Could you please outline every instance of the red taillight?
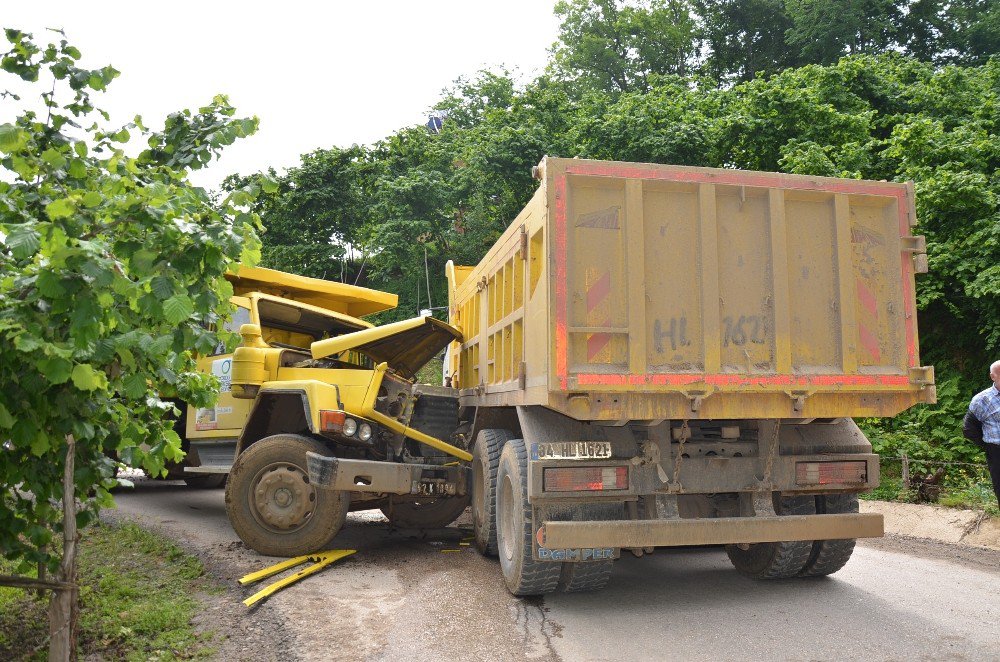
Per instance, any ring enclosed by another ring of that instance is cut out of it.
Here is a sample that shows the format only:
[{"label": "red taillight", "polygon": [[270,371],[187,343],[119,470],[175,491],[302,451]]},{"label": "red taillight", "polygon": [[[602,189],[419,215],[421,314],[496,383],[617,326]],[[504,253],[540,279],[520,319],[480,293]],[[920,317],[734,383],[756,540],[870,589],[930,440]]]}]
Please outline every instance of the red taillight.
[{"label": "red taillight", "polygon": [[346,413],[342,411],[332,410],[320,410],[320,422],[321,430],[325,432],[329,431],[340,432],[343,428],[346,417]]},{"label": "red taillight", "polygon": [[854,484],[867,482],[867,464],[863,461],[832,461],[828,462],[796,462],[796,484],[801,485]]},{"label": "red taillight", "polygon": [[551,492],[617,490],[628,490],[628,468],[624,466],[611,467],[554,467],[544,468],[544,491]]}]

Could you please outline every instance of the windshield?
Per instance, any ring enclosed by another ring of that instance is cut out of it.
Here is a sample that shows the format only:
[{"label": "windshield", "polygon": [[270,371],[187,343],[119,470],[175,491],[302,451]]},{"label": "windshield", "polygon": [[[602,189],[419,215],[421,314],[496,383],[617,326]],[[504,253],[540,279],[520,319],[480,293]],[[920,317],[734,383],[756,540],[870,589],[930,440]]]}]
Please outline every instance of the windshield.
[{"label": "windshield", "polygon": [[[299,350],[308,354],[312,342],[357,331],[367,327],[361,324],[353,324],[346,320],[316,311],[273,300],[261,298],[256,302],[263,340],[272,346]],[[341,361],[357,364],[369,363],[351,351],[351,356],[339,357]]]}]

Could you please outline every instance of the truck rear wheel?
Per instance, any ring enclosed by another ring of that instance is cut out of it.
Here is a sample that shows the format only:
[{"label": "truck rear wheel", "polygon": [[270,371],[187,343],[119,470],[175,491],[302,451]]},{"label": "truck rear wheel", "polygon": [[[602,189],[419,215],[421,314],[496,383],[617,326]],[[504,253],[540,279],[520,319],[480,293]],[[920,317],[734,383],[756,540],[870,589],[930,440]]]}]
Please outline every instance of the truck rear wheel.
[{"label": "truck rear wheel", "polygon": [[501,452],[505,444],[515,437],[510,431],[502,429],[484,429],[479,432],[473,450],[472,518],[475,546],[486,556],[497,556],[496,509],[496,496],[497,474]]},{"label": "truck rear wheel", "polygon": [[324,445],[305,436],[280,434],[261,439],[239,455],[233,465],[227,484],[225,496],[227,514],[234,529],[243,542],[256,551],[264,555],[292,557],[308,554],[322,549],[342,527],[349,509],[349,495],[344,492],[314,488],[309,482],[306,460],[306,452],[330,455]]},{"label": "truck rear wheel", "polygon": [[442,528],[452,523],[462,515],[469,504],[469,496],[462,497],[441,497],[424,501],[414,500],[399,500],[393,499],[390,504],[380,507],[381,512],[387,517],[392,525],[401,528],[425,529]]},{"label": "truck rear wheel", "polygon": [[527,494],[527,457],[524,440],[514,439],[506,443],[501,453],[496,482],[496,516],[499,559],[506,586],[513,595],[524,596],[550,593],[558,589],[562,563],[533,560],[532,555],[532,513]]},{"label": "truck rear wheel", "polygon": [[[834,573],[843,568],[849,560],[855,548],[856,539],[841,539],[837,540],[818,540],[813,542],[810,558],[800,573],[801,576],[826,576]],[[837,494],[835,495],[819,495],[815,497],[817,513],[826,514],[859,513],[859,502],[856,494]]]},{"label": "truck rear wheel", "polygon": [[[803,570],[812,553],[813,541],[785,541],[751,544],[744,550],[738,545],[726,545],[726,552],[737,571],[744,575],[756,579],[777,579],[795,577]],[[816,513],[816,502],[813,496],[782,497],[776,494],[774,498],[775,512],[779,515],[811,515]]]}]

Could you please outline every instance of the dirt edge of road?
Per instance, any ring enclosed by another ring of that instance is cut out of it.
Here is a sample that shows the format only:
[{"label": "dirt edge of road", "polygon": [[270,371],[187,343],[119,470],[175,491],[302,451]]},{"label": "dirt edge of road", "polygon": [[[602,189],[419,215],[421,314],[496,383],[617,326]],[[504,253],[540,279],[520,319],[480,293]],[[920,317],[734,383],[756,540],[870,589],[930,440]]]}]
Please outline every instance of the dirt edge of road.
[{"label": "dirt edge of road", "polygon": [[[228,600],[218,595],[199,595],[203,607],[192,622],[199,632],[214,634],[213,644],[216,648],[214,659],[249,659],[282,662],[299,659],[294,653],[297,648],[294,634],[285,624],[282,612],[266,602],[251,609],[242,608],[243,593],[237,588],[236,579],[243,574],[237,569],[252,562],[238,558],[243,555],[250,556],[241,544],[205,547],[179,536],[176,529],[114,510],[106,510],[101,512],[101,519],[112,523],[127,521],[164,536],[188,553],[198,557],[207,573],[224,585]],[[232,609],[234,602],[240,609]]]},{"label": "dirt edge of road", "polygon": [[979,511],[957,509],[934,505],[861,500],[861,513],[878,513],[884,516],[886,534],[905,537],[930,540],[957,545],[980,547],[1000,552],[1000,518],[990,517]]}]

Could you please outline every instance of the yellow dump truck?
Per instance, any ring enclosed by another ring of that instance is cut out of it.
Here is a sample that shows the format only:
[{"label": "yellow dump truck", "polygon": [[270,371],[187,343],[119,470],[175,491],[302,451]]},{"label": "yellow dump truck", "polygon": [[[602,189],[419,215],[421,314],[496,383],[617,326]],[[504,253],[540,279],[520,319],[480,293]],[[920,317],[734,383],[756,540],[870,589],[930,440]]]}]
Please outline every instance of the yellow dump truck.
[{"label": "yellow dump truck", "polygon": [[915,224],[913,186],[906,184],[644,164],[546,158],[534,171],[540,184],[535,196],[476,267],[448,265],[450,321],[463,335],[450,346],[446,368],[474,446],[472,504],[476,543],[487,554],[498,556],[509,591],[521,595],[601,587],[623,548],[640,555],[657,546],[724,544],[736,569],[757,579],[830,575],[848,562],[856,538],[883,535],[881,516],[858,514],[857,494],[879,484],[879,459],[851,417],[889,417],[917,403],[935,402],[933,369],[919,364],[914,275],[927,269],[924,239],[910,233]]},{"label": "yellow dump truck", "polygon": [[[600,588],[623,549],[640,556],[658,546],[723,544],[737,570],[757,578],[827,575],[846,564],[857,538],[882,535],[881,517],[858,514],[857,494],[878,485],[879,459],[851,417],[891,416],[917,403],[935,401],[933,369],[919,365],[913,274],[927,269],[923,239],[910,234],[915,223],[912,185],[721,170],[548,158],[535,169],[540,185],[534,197],[476,267],[448,266],[450,325],[428,317],[358,330],[324,328],[296,342],[269,340],[260,317],[241,327],[243,342],[232,359],[232,395],[249,406],[226,491],[227,514],[241,539],[261,553],[294,556],[319,550],[335,537],[350,509],[381,508],[398,527],[442,527],[457,518],[471,500],[476,546],[499,557],[506,585],[517,596]],[[416,369],[447,345],[445,386],[415,384]]]}]

